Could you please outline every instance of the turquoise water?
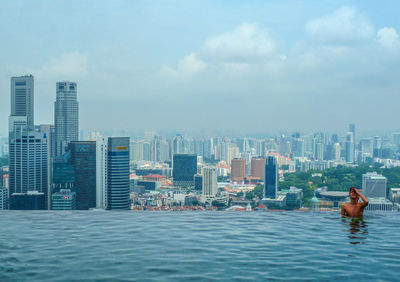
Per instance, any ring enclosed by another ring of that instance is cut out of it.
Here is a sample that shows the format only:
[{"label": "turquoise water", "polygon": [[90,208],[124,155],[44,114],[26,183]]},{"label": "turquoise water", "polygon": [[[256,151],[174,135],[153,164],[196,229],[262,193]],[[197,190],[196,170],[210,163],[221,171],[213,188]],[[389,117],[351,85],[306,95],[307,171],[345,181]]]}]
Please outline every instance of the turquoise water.
[{"label": "turquoise water", "polygon": [[258,280],[398,280],[400,275],[400,213],[381,213],[367,214],[363,222],[355,223],[342,220],[338,213],[282,212],[250,213],[242,212],[114,212],[97,211],[75,212],[45,212],[5,211],[0,213],[0,281],[20,280],[41,281],[117,281],[121,280],[144,281],[166,281]]}]

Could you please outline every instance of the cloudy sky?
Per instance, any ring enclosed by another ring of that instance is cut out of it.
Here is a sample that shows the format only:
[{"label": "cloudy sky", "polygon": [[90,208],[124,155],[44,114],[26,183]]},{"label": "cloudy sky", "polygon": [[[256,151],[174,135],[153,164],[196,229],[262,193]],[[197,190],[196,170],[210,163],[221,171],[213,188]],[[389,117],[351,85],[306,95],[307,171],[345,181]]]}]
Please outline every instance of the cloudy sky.
[{"label": "cloudy sky", "polygon": [[170,1],[0,1],[0,132],[6,133],[10,104],[10,77],[31,73],[35,76],[35,123],[52,123],[56,81],[69,80],[78,82],[81,129],[125,129],[139,132],[147,130],[251,133],[290,130],[309,131],[313,130],[344,131],[350,122],[355,122],[360,130],[378,129],[399,130],[398,112],[400,100],[400,4],[396,1]]}]

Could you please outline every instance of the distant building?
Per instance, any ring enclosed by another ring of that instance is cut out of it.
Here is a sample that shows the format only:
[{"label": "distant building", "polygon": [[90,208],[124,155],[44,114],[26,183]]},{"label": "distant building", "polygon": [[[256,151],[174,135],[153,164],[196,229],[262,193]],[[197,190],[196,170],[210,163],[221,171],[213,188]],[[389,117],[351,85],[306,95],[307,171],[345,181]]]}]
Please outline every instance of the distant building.
[{"label": "distant building", "polygon": [[391,188],[390,190],[389,197],[390,201],[397,203],[400,203],[400,188]]},{"label": "distant building", "polygon": [[48,143],[47,135],[41,132],[39,127],[29,129],[29,128],[25,126],[23,127],[18,127],[12,132],[10,132],[10,153],[9,158],[10,162],[9,167],[9,189],[10,195],[16,193],[23,194],[29,191],[37,191],[45,194],[46,201],[46,207],[49,200],[49,184],[48,179],[49,175],[48,167],[49,163],[47,141]]},{"label": "distant building", "polygon": [[8,209],[8,197],[9,199],[8,193],[8,189],[5,187],[0,187],[0,210],[4,210]]},{"label": "distant building", "polygon": [[60,192],[53,193],[52,198],[52,210],[75,210],[76,208],[76,193],[68,189],[61,189]]},{"label": "distant building", "polygon": [[204,167],[203,170],[202,192],[202,196],[212,197],[216,196],[217,192],[218,192],[217,173],[217,168],[215,167]]},{"label": "distant building", "polygon": [[114,210],[125,210],[130,208],[129,204],[130,202],[129,194],[130,190],[130,184],[129,177],[130,173],[129,154],[129,137],[109,137],[107,149],[108,150],[107,159],[107,209]]},{"label": "distant building", "polygon": [[143,186],[145,190],[150,191],[154,191],[158,189],[161,185],[159,181],[152,181],[138,180],[137,183],[138,186]]},{"label": "distant building", "polygon": [[58,192],[62,189],[69,189],[74,190],[75,182],[75,168],[71,160],[71,152],[69,151],[62,156],[55,157],[53,161],[53,180],[52,189],[53,193]]},{"label": "distant building", "polygon": [[387,178],[375,172],[368,172],[370,173],[363,174],[362,177],[362,188],[363,194],[367,197],[379,197],[386,198],[387,196]]},{"label": "distant building", "polygon": [[234,181],[243,181],[246,175],[246,160],[241,158],[239,159],[232,159],[231,164],[231,180]]},{"label": "distant building", "polygon": [[370,211],[393,211],[394,207],[392,202],[388,201],[386,198],[380,197],[375,198],[371,197],[367,199],[369,200],[369,202],[365,210]]},{"label": "distant building", "polygon": [[9,119],[9,131],[12,132],[14,131],[15,127],[26,126],[32,128],[34,124],[34,78],[31,74],[26,76],[14,77],[11,78],[11,113]]},{"label": "distant building", "polygon": [[346,136],[345,151],[346,149],[346,162],[349,163],[354,163],[355,159],[355,146],[353,132],[348,132]]},{"label": "distant building", "polygon": [[57,156],[60,156],[64,154],[69,142],[79,140],[79,105],[77,99],[77,86],[75,82],[70,82],[67,81],[63,82],[56,82],[56,101],[54,105],[54,119],[55,131],[56,153]]},{"label": "distant building", "polygon": [[45,198],[46,198],[45,194],[37,191],[29,191],[25,193],[15,193],[11,194],[10,199],[10,209],[13,210],[45,210],[46,208]]},{"label": "distant building", "polygon": [[265,198],[269,198],[273,199],[276,198],[277,194],[278,186],[278,165],[275,157],[271,156],[268,156],[266,160],[265,169],[265,175],[264,186]]},{"label": "distant building", "polygon": [[195,182],[194,186],[196,191],[202,191],[202,184],[203,176],[201,175],[195,175],[194,178],[194,182]]},{"label": "distant building", "polygon": [[193,154],[173,154],[173,182],[174,186],[187,187],[194,187],[194,175],[197,174],[197,155]]},{"label": "distant building", "polygon": [[68,150],[71,154],[70,161],[74,168],[74,179],[75,179],[73,191],[76,192],[76,206],[78,210],[87,210],[96,207],[96,141],[73,141],[68,144]]},{"label": "distant building", "polygon": [[265,173],[264,169],[265,167],[266,160],[263,158],[252,158],[251,161],[251,177],[257,179],[264,179]]}]

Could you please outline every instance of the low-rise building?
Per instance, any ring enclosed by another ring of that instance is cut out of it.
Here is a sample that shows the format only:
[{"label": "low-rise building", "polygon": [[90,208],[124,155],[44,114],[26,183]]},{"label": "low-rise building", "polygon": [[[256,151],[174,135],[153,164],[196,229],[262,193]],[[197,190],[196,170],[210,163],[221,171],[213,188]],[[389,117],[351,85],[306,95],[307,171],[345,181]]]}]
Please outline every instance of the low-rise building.
[{"label": "low-rise building", "polygon": [[75,210],[76,208],[76,193],[71,191],[70,189],[61,189],[60,191],[52,194],[52,209],[55,210]]}]

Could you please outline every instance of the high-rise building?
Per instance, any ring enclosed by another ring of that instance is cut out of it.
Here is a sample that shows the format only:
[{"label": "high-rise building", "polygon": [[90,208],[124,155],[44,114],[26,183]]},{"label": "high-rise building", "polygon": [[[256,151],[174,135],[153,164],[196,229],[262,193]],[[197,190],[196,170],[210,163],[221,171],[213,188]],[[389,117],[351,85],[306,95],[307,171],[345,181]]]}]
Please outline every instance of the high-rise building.
[{"label": "high-rise building", "polygon": [[173,182],[174,186],[187,187],[194,187],[194,175],[197,174],[197,155],[193,154],[173,154]]},{"label": "high-rise building", "polygon": [[[10,162],[9,167],[9,186],[10,198],[14,192],[15,193],[23,194],[29,191],[37,191],[45,194],[46,202],[46,206],[48,203],[49,189],[48,176],[48,142],[46,134],[41,132],[39,126],[31,130],[27,126],[16,128],[15,131],[11,132],[9,141],[10,147],[10,151],[9,158]],[[13,206],[17,209],[19,207]]]},{"label": "high-rise building", "polygon": [[67,147],[69,142],[79,140],[79,105],[77,99],[77,86],[75,82],[56,82],[56,91],[55,112],[54,116],[55,120],[54,124],[55,126],[55,131],[56,153],[57,156],[63,155]]},{"label": "high-rise building", "polygon": [[379,197],[386,198],[387,196],[387,178],[375,172],[369,172],[367,173],[362,175],[362,188],[363,194],[367,197]]},{"label": "high-rise building", "polygon": [[101,209],[107,209],[107,195],[108,191],[107,187],[108,183],[107,176],[108,178],[108,138],[101,137],[96,140],[96,208]]},{"label": "high-rise building", "polygon": [[60,191],[52,194],[52,210],[75,210],[76,208],[76,193],[68,189],[61,189]]},{"label": "high-rise building", "polygon": [[355,160],[355,152],[354,139],[353,132],[348,132],[346,136],[346,144],[345,148],[346,152],[346,162],[349,163],[353,163]]},{"label": "high-rise building", "polygon": [[340,143],[334,143],[333,147],[334,155],[334,160],[336,161],[340,161],[341,155],[341,150]]},{"label": "high-rise building", "polygon": [[200,191],[202,191],[202,187],[203,177],[202,175],[195,175],[194,178],[194,186],[195,190]]},{"label": "high-rise building", "polygon": [[217,168],[215,167],[204,167],[203,170],[202,192],[202,196],[212,197],[216,195],[218,191],[217,176]]},{"label": "high-rise building", "polygon": [[30,128],[32,128],[34,124],[34,79],[32,75],[26,75],[28,76],[12,77],[11,80],[11,114],[9,118],[9,131],[13,133],[15,126],[26,126],[26,125]]},{"label": "high-rise building", "polygon": [[0,210],[4,210],[8,209],[8,197],[9,199],[8,193],[8,189],[5,187],[0,185]]},{"label": "high-rise building", "polygon": [[75,190],[75,169],[74,165],[71,160],[71,152],[69,151],[62,156],[55,157],[53,161],[53,174],[52,189],[52,193],[58,192],[62,189],[66,189]]},{"label": "high-rise building", "polygon": [[70,161],[74,168],[74,176],[75,180],[74,184],[74,188],[72,191],[76,192],[76,205],[78,210],[85,210],[96,207],[96,141],[73,141],[68,144],[68,150],[71,154]]},{"label": "high-rise building", "polygon": [[294,157],[304,157],[305,151],[305,144],[303,139],[301,138],[293,138],[292,143],[292,152]]},{"label": "high-rise building", "polygon": [[251,176],[252,178],[261,179],[259,180],[264,179],[265,173],[264,169],[265,167],[266,160],[263,158],[252,158],[251,161]]},{"label": "high-rise building", "polygon": [[243,181],[246,175],[246,160],[244,159],[239,158],[237,159],[233,159],[231,162],[231,180],[234,181]]},{"label": "high-rise building", "polygon": [[349,125],[349,132],[352,132],[353,136],[353,142],[356,143],[357,143],[356,140],[356,127],[354,123],[350,124]]},{"label": "high-rise building", "polygon": [[276,198],[277,194],[278,186],[278,165],[275,157],[271,156],[268,156],[266,160],[265,169],[265,175],[264,186],[265,198]]},{"label": "high-rise building", "polygon": [[129,177],[130,173],[129,156],[129,137],[108,137],[107,153],[107,209],[115,210],[118,209],[129,209],[129,205],[130,201],[129,197],[130,187],[130,181]]}]

